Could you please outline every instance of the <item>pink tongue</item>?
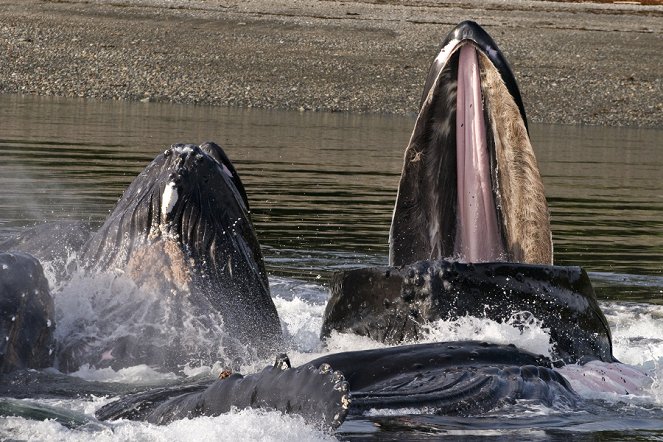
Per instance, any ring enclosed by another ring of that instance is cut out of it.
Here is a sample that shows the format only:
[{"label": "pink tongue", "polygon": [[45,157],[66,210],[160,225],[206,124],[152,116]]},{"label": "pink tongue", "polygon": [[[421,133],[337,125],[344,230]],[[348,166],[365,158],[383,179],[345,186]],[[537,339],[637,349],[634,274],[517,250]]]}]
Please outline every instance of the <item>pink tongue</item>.
[{"label": "pink tongue", "polygon": [[499,261],[505,258],[504,250],[498,228],[490,174],[487,144],[485,135],[478,62],[475,48],[470,44],[465,44],[460,50],[460,56],[458,72],[456,132],[457,142],[457,227],[454,255],[460,259],[469,262]]}]

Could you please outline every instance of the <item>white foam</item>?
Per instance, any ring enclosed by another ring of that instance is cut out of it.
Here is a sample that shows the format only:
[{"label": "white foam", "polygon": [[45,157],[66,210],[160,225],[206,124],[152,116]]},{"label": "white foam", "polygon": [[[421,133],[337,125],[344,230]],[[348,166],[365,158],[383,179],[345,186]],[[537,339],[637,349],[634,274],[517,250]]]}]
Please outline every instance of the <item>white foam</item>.
[{"label": "white foam", "polygon": [[663,305],[621,302],[617,303],[612,302],[601,304],[602,308],[611,328],[613,340],[613,350],[615,357],[624,363],[629,364],[646,373],[652,380],[651,385],[644,391],[656,402],[663,405]]},{"label": "white foam", "polygon": [[607,303],[602,306],[612,330],[614,352],[616,357],[626,363],[653,368],[653,361],[663,361],[663,306],[658,305],[631,303]]},{"label": "white foam", "polygon": [[91,432],[89,428],[69,429],[54,421],[31,421],[21,418],[10,417],[0,420],[0,439],[45,440],[88,441],[93,439],[97,442],[135,440],[168,441],[207,440],[236,442],[237,440],[248,441],[278,441],[295,439],[310,441],[327,441],[336,440],[331,436],[305,424],[301,417],[284,415],[278,412],[271,412],[259,410],[241,410],[215,417],[205,417],[178,420],[168,425],[160,426],[139,422],[124,420],[105,423],[100,430]]},{"label": "white foam", "polygon": [[273,298],[280,318],[282,323],[282,327],[286,336],[291,343],[291,347],[295,350],[303,352],[312,352],[318,350],[320,346],[320,340],[319,335],[323,320],[323,316],[324,306],[317,305],[298,297],[288,300],[278,297]]},{"label": "white foam", "polygon": [[476,340],[499,344],[514,344],[524,350],[550,357],[553,355],[553,345],[550,340],[549,329],[544,328],[539,320],[527,312],[522,312],[513,315],[505,322],[501,323],[487,318],[478,318],[470,316],[466,316],[453,320],[438,320],[424,327],[425,333],[423,339],[418,342],[433,342],[471,340]]},{"label": "white foam", "polygon": [[[189,361],[189,369],[209,364],[216,360],[220,362],[239,364],[244,372],[254,371],[265,366],[256,356],[256,350],[241,344],[237,337],[225,331],[223,317],[210,307],[204,315],[197,314],[199,305],[193,306],[185,294],[160,293],[158,289],[146,290],[138,288],[132,280],[122,275],[112,274],[101,274],[95,275],[75,274],[69,284],[54,294],[56,317],[55,337],[58,341],[91,356],[113,349],[116,343],[132,338],[138,341],[144,339],[145,330],[152,330],[149,344],[155,348],[161,347],[167,348],[177,341],[182,355],[199,355],[199,361],[193,358]],[[114,375],[111,371],[96,374],[81,372],[82,377],[100,376],[102,380],[135,377],[135,382],[152,379],[155,375],[149,372],[142,373],[139,367],[134,373],[120,372]],[[96,365],[97,360],[82,360]],[[241,358],[229,355],[229,350],[233,355],[240,354]]]},{"label": "white foam", "polygon": [[69,375],[90,381],[109,382],[118,382],[128,384],[153,385],[157,385],[167,381],[175,380],[179,377],[172,373],[165,373],[159,372],[148,366],[143,364],[125,368],[116,371],[111,368],[105,368],[101,369],[91,368],[89,364],[85,364],[76,371]]},{"label": "white foam", "polygon": [[[332,332],[323,344],[319,338],[319,332],[323,319],[325,304],[321,303],[319,293],[322,287],[311,284],[289,285],[278,279],[276,287],[272,284],[272,289],[280,294],[274,300],[285,331],[290,340],[289,356],[293,365],[299,365],[327,353],[384,348],[390,346],[379,342],[370,338],[349,333]],[[421,326],[425,335],[417,342],[431,342],[469,340],[477,340],[500,344],[517,344],[519,348],[538,354],[549,356],[553,354],[553,346],[550,341],[549,330],[541,326],[541,322],[526,311],[512,316],[508,321],[502,323],[485,318],[463,317],[456,320],[441,320]],[[306,301],[312,298],[318,302]]]}]

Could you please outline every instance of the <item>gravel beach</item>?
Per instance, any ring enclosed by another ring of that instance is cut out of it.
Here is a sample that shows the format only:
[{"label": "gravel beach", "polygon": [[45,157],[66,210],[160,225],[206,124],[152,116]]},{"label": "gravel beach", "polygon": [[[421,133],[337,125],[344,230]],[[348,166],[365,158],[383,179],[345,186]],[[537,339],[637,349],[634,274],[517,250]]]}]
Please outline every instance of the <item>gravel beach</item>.
[{"label": "gravel beach", "polygon": [[469,18],[478,21],[493,36],[511,64],[519,82],[530,119],[534,122],[663,127],[663,7],[625,4],[567,3],[540,1],[487,1],[377,0],[373,1],[269,0],[224,1],[219,0],[0,0],[0,93],[169,102],[314,111],[366,112],[415,114],[428,67],[441,40],[456,23]]}]

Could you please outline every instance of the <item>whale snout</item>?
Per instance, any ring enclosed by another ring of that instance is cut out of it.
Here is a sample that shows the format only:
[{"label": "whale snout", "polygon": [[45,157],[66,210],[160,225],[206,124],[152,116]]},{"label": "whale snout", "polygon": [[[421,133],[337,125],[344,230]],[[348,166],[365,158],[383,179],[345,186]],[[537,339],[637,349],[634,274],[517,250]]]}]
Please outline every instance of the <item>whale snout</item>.
[{"label": "whale snout", "polygon": [[[157,158],[155,162],[163,161],[162,169],[158,181],[160,181],[160,198],[159,211],[162,224],[171,226],[180,219],[187,205],[195,205],[200,206],[201,195],[208,194],[212,200],[220,199],[225,208],[229,204],[238,211],[248,211],[248,201],[244,188],[234,167],[221,148],[214,143],[208,142],[200,145],[186,144],[175,144],[166,150],[161,158]],[[208,190],[214,190],[211,194]]]}]

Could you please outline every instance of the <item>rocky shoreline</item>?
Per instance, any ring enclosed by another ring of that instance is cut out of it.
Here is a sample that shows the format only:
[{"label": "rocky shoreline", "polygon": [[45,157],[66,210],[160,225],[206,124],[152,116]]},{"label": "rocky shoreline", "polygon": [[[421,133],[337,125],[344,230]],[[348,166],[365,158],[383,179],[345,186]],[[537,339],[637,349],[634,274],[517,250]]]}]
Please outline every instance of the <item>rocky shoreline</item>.
[{"label": "rocky shoreline", "polygon": [[534,122],[663,127],[663,6],[558,3],[543,1],[450,1],[442,3],[423,0],[327,1],[323,0],[243,1],[197,0],[0,0],[0,94],[27,94],[284,109],[407,114],[416,112],[425,75],[441,39],[457,22],[470,18],[482,24],[499,44],[515,71],[530,119]]}]

